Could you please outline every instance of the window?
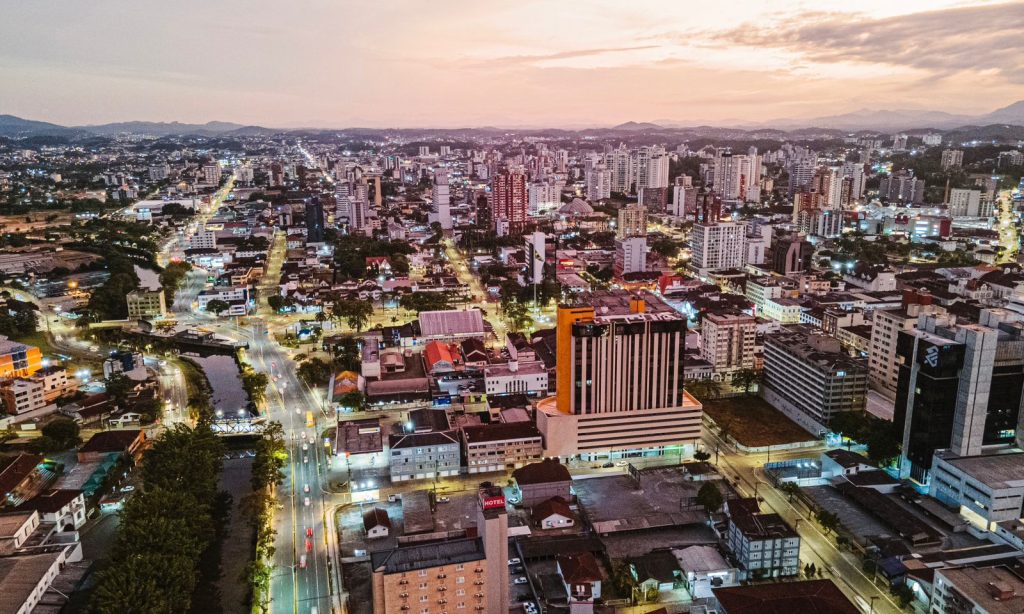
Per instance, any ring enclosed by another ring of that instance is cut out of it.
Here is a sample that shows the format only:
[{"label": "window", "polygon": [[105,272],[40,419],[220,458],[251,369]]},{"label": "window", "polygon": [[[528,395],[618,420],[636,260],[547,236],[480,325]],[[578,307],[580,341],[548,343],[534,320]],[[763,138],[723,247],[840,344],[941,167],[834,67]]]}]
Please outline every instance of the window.
[{"label": "window", "polygon": [[456,580],[456,584],[461,584],[465,583],[465,577],[463,576],[459,576]]},{"label": "window", "polygon": [[426,577],[427,575],[427,571],[425,570],[419,570],[418,575],[420,577]]}]

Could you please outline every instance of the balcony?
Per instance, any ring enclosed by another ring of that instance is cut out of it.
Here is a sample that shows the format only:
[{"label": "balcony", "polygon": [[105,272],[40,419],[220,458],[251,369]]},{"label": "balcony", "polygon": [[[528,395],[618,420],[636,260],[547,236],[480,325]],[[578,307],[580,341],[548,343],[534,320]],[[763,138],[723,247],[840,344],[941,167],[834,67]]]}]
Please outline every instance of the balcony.
[{"label": "balcony", "polygon": [[447,578],[447,574],[441,573],[437,575],[438,580],[439,579],[443,579]]}]

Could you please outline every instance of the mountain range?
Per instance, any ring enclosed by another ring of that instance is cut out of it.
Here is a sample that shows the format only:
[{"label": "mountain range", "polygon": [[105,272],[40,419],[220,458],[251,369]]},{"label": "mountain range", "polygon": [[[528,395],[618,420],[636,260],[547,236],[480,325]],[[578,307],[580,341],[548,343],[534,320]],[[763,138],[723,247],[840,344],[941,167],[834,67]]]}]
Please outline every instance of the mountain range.
[{"label": "mountain range", "polygon": [[[1024,99],[982,115],[968,115],[926,110],[879,110],[865,109],[837,115],[808,118],[786,118],[765,122],[745,122],[740,120],[715,124],[718,128],[792,130],[804,128],[813,128],[849,131],[877,131],[884,132],[936,130],[947,130],[970,126],[1012,125],[1024,127]],[[130,121],[95,125],[65,126],[47,122],[25,119],[11,115],[0,115],[0,137],[59,136],[67,137],[110,136],[122,133],[142,134],[159,137],[175,135],[219,136],[242,136],[265,135],[290,131],[213,120],[204,124],[169,122]],[[668,131],[694,128],[696,123],[685,124],[672,120],[658,120],[653,122],[628,121],[610,128],[598,128],[603,131],[624,132]]]}]

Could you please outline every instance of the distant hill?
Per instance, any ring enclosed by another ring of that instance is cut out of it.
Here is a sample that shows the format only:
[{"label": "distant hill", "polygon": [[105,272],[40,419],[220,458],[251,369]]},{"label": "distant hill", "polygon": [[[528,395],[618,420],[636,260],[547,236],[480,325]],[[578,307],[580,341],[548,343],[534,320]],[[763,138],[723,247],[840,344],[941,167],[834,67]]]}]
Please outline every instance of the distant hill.
[{"label": "distant hill", "polygon": [[162,122],[130,121],[96,125],[79,126],[78,129],[101,135],[114,135],[122,133],[141,134],[155,136],[188,135],[190,134],[206,136],[218,135],[249,127],[239,124],[227,122],[212,121],[205,124],[190,124],[178,122]]},{"label": "distant hill", "polygon": [[654,123],[629,121],[610,128],[611,130],[620,131],[638,131],[659,130],[663,130],[666,128]]},{"label": "distant hill", "polygon": [[51,123],[39,121],[29,120],[11,115],[0,115],[0,136],[15,137],[20,137],[40,135],[65,136],[73,136],[77,131],[66,127]]}]

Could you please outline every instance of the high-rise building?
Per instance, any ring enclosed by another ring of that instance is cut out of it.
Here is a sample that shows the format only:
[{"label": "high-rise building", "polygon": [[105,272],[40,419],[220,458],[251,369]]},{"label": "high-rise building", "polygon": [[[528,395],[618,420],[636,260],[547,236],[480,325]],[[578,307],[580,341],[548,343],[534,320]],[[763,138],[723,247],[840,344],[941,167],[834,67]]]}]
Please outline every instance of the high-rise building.
[{"label": "high-rise building", "polygon": [[614,274],[618,277],[632,273],[643,272],[647,271],[646,262],[647,242],[645,236],[631,236],[623,238],[616,238],[615,243],[615,253],[613,267]]},{"label": "high-rise building", "polygon": [[632,205],[618,209],[617,238],[636,237],[647,237],[647,209],[639,205]]},{"label": "high-rise building", "polygon": [[817,166],[817,162],[815,156],[804,156],[794,158],[790,160],[787,166],[787,170],[789,178],[788,193],[790,197],[807,187],[812,181]]},{"label": "high-rise building", "polygon": [[635,170],[634,159],[629,150],[624,147],[619,147],[608,154],[606,158],[612,174],[612,191],[623,194],[628,194],[632,192],[636,172]]},{"label": "high-rise building", "polygon": [[567,172],[569,159],[569,152],[564,149],[557,149],[554,154],[555,170],[559,173],[563,173]]},{"label": "high-rise building", "polygon": [[808,325],[798,324],[783,327],[781,331],[766,336],[764,353],[764,398],[805,429],[814,434],[824,434],[833,416],[840,412],[864,410],[867,393],[867,365],[865,360],[850,357],[842,348],[838,340],[824,334]]},{"label": "high-rise building", "polygon": [[907,149],[908,141],[908,135],[901,133],[893,136],[893,151],[904,151]]},{"label": "high-rise building", "polygon": [[448,176],[447,171],[439,170],[434,173],[433,201],[437,216],[438,221],[444,230],[451,230],[453,226],[451,214],[451,200],[449,191]]},{"label": "high-rise building", "polygon": [[949,191],[949,215],[954,218],[961,217],[991,217],[993,213],[993,206],[991,201],[982,198],[982,192],[978,190],[955,188]]},{"label": "high-rise building", "polygon": [[894,423],[903,433],[901,472],[922,483],[927,482],[934,454],[938,450],[948,449],[955,456],[977,456],[984,445],[1012,443],[1018,424],[1024,379],[1024,324],[1003,322],[1005,314],[998,310],[982,310],[979,324],[959,324],[953,316],[929,314],[919,317],[917,329],[899,332],[896,354],[899,366]]},{"label": "high-rise building", "polygon": [[670,155],[661,147],[654,147],[647,151],[646,174],[646,181],[643,186],[638,186],[638,192],[641,187],[646,188],[667,188],[669,184]]},{"label": "high-rise building", "polygon": [[757,322],[754,316],[738,313],[708,313],[701,320],[701,358],[711,364],[716,374],[738,369],[752,369],[756,365],[755,346],[757,330]]},{"label": "high-rise building", "polygon": [[915,178],[912,171],[902,170],[880,180],[879,191],[879,197],[891,201],[906,203],[920,203],[924,202],[925,181]]},{"label": "high-rise building", "polygon": [[516,171],[504,170],[493,178],[491,187],[490,204],[492,227],[496,227],[498,218],[506,220],[510,228],[521,227],[527,220],[527,214],[528,197],[526,183],[526,175]]},{"label": "high-rise building", "polygon": [[315,197],[306,200],[305,205],[305,221],[307,237],[307,241],[311,243],[316,243],[323,242],[324,238],[324,217],[323,208],[319,198]]},{"label": "high-rise building", "polygon": [[941,166],[944,171],[953,168],[958,168],[962,167],[963,161],[963,156],[964,152],[962,150],[952,149],[947,149],[942,152],[941,159]]},{"label": "high-rise building", "polygon": [[679,217],[687,217],[695,214],[697,207],[697,200],[698,190],[692,184],[692,178],[686,175],[682,175],[676,178],[676,183],[672,189],[672,195],[669,213],[674,216]]},{"label": "high-rise building", "polygon": [[804,236],[797,233],[777,234],[773,239],[767,258],[770,269],[774,272],[784,276],[802,272],[810,268],[811,260],[813,253],[813,246]]},{"label": "high-rise building", "polygon": [[211,185],[219,185],[222,175],[220,166],[216,161],[203,165],[202,170],[203,179],[204,183]]},{"label": "high-rise building", "polygon": [[588,199],[594,201],[610,198],[611,194],[611,173],[604,164],[598,164],[586,172],[586,191]]},{"label": "high-rise building", "polygon": [[588,295],[576,306],[559,306],[557,318],[557,395],[538,403],[538,426],[543,433],[547,456],[616,457],[636,451],[659,454],[692,453],[692,447],[700,438],[702,406],[684,391],[683,357],[686,328],[686,318],[654,294],[645,291],[635,295],[627,292],[611,292]]},{"label": "high-rise building", "polygon": [[695,224],[691,233],[690,244],[692,252],[692,266],[703,274],[709,271],[719,269],[740,268],[744,266],[746,248],[745,244],[747,227],[745,223],[727,222]]},{"label": "high-rise building", "polygon": [[927,313],[944,313],[944,309],[936,305],[931,305],[931,296],[906,293],[901,309],[875,310],[873,315],[869,354],[869,386],[892,401],[896,398],[899,369],[896,352],[898,336],[901,331],[909,331],[915,328],[920,315]]},{"label": "high-rise building", "polygon": [[842,176],[851,180],[849,194],[852,201],[860,200],[863,196],[865,188],[866,178],[864,164],[857,162],[844,162],[842,169]]},{"label": "high-rise building", "polygon": [[560,197],[563,184],[548,180],[547,181],[531,183],[528,188],[528,214],[531,216],[536,216],[545,211],[557,208],[560,204]]}]

